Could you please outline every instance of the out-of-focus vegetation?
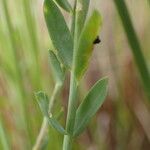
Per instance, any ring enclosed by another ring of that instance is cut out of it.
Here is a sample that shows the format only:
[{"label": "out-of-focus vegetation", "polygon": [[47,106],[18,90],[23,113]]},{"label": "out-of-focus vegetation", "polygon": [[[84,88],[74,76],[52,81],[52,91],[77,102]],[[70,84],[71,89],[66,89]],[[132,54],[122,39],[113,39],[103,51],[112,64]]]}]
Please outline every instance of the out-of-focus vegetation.
[{"label": "out-of-focus vegetation", "polygon": [[[103,17],[103,24],[102,33],[100,37],[102,42],[95,49],[91,62],[91,66],[82,82],[82,86],[80,89],[80,97],[84,96],[86,92],[99,77],[109,75],[109,94],[104,104],[97,115],[92,121],[84,133],[75,142],[74,149],[79,150],[90,149],[94,150],[117,149],[125,150],[123,149],[149,150],[150,144],[150,100],[148,96],[150,92],[149,88],[150,68],[150,32],[149,28],[150,22],[150,6],[148,0],[125,0],[130,18],[134,29],[132,30],[128,19],[122,13],[126,10],[124,6],[120,9],[119,0],[105,1],[91,0],[91,9],[95,7],[100,10]],[[36,102],[34,95],[34,91],[45,90],[51,96],[54,83],[48,62],[48,51],[50,43],[45,23],[43,17],[42,5],[43,1],[37,0],[0,0],[0,149],[6,149],[23,150],[31,149],[34,144],[40,128],[42,120],[42,115]],[[63,137],[53,129],[49,127],[49,134],[46,138],[48,142],[43,144],[43,149],[50,149],[59,150],[61,149]],[[55,113],[57,113],[63,104],[65,112],[62,118],[66,116],[66,112],[68,95],[68,79],[67,79],[63,90],[55,105]],[[144,66],[137,62],[142,56],[135,57],[135,53],[140,50],[143,55]],[[67,21],[69,16],[64,12]],[[143,70],[147,65],[147,71]]]}]

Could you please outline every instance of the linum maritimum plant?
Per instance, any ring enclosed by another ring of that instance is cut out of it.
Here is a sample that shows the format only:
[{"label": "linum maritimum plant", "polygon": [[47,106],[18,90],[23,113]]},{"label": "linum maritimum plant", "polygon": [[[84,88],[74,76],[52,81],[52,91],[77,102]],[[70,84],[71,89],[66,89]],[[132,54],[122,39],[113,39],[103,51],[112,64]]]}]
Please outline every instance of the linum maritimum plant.
[{"label": "linum maritimum plant", "polygon": [[[33,149],[35,150],[40,148],[43,139],[46,133],[48,124],[55,128],[59,132],[64,135],[64,139],[62,149],[65,150],[71,150],[73,140],[82,133],[88,124],[91,119],[95,114],[98,110],[104,101],[107,93],[107,89],[108,79],[106,78],[101,79],[90,89],[88,93],[78,106],[77,94],[78,96],[78,89],[80,82],[88,67],[90,58],[92,54],[94,43],[99,42],[97,38],[102,24],[101,16],[97,10],[94,10],[90,17],[86,22],[86,17],[88,12],[89,0],[75,0],[74,4],[74,8],[65,0],[44,0],[44,13],[45,19],[51,40],[53,45],[53,49],[50,49],[49,53],[52,69],[55,79],[56,84],[49,103],[48,97],[45,92],[40,92],[36,93],[36,97],[44,117],[43,123],[38,137],[35,145]],[[52,111],[54,101],[58,95],[62,87],[65,77],[66,71],[70,71],[70,86],[67,115],[66,124],[65,128],[58,122]],[[68,12],[72,18],[72,22],[71,29],[69,29],[61,12],[60,9],[61,8]]]}]

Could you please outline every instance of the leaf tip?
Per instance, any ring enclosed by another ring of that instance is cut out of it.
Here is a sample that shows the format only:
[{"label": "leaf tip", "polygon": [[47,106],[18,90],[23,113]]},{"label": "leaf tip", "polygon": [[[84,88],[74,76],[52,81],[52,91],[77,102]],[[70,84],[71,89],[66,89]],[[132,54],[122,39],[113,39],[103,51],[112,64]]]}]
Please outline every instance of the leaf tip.
[{"label": "leaf tip", "polygon": [[109,76],[106,76],[104,77],[100,80],[104,80],[107,84],[109,80]]},{"label": "leaf tip", "polygon": [[92,14],[96,19],[98,21],[100,26],[102,26],[102,21],[103,23],[102,19],[103,21],[101,13],[97,10],[96,9],[92,12],[94,13]]},{"label": "leaf tip", "polygon": [[35,92],[34,94],[37,99],[40,97],[43,97],[41,96],[45,95],[43,91],[37,91],[39,92]]},{"label": "leaf tip", "polygon": [[43,5],[43,12],[46,13],[48,12],[47,1],[48,0],[44,0]]}]

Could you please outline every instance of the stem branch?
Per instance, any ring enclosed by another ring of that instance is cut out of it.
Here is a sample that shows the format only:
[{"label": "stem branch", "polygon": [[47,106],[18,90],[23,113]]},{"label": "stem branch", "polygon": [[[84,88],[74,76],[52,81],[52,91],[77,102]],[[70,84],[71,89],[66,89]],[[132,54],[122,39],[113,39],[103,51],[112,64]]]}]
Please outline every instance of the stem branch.
[{"label": "stem branch", "polygon": [[[48,125],[48,121],[46,117],[44,117],[40,131],[35,144],[32,150],[39,150],[42,144],[44,138],[47,133]],[[59,93],[62,86],[62,84],[56,84],[52,95],[49,103],[49,108],[48,112],[51,113],[54,105],[54,102]]]}]

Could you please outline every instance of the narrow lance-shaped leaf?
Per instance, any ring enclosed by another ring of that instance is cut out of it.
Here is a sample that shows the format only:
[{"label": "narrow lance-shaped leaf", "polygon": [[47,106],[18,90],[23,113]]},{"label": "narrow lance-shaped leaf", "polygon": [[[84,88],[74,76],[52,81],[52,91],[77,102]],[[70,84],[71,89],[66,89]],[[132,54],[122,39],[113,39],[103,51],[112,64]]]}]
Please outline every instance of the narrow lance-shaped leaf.
[{"label": "narrow lance-shaped leaf", "polygon": [[65,64],[65,66],[70,68],[72,63],[73,51],[73,42],[71,34],[68,28],[64,18],[61,12],[57,6],[54,1],[50,0],[44,0],[44,14],[46,22],[50,36],[51,39],[53,44],[57,51],[57,53],[63,64]]},{"label": "narrow lance-shaped leaf", "polygon": [[82,30],[84,26],[86,18],[88,11],[90,0],[77,0],[77,8],[76,12],[77,18],[76,16],[77,20],[77,25],[76,23],[77,27],[77,37],[79,37]]},{"label": "narrow lance-shaped leaf", "polygon": [[38,103],[42,113],[43,113],[44,116],[48,117],[49,116],[48,112],[49,102],[48,98],[45,92],[40,91],[36,93],[35,92],[36,99]]},{"label": "narrow lance-shaped leaf", "polygon": [[67,135],[67,132],[66,131],[54,117],[50,116],[48,119],[49,124],[59,132],[64,135]]},{"label": "narrow lance-shaped leaf", "polygon": [[41,110],[43,114],[47,119],[49,124],[59,132],[63,134],[67,134],[65,130],[64,129],[60,124],[52,115],[51,113],[49,117],[48,108],[49,104],[48,99],[48,95],[47,97],[46,93],[39,91],[41,92],[36,93],[36,98]]},{"label": "narrow lance-shaped leaf", "polygon": [[71,12],[72,10],[71,6],[67,0],[55,0],[58,4],[58,5],[68,12]]},{"label": "narrow lance-shaped leaf", "polygon": [[55,77],[55,82],[58,83],[62,84],[62,83],[64,80],[65,72],[64,68],[60,67],[62,66],[57,58],[57,57],[54,52],[50,50],[49,52],[50,62],[51,67],[53,75],[54,79]]},{"label": "narrow lance-shaped leaf", "polygon": [[104,79],[99,80],[91,89],[85,98],[79,106],[77,110],[75,121],[74,134],[74,136],[77,136],[82,133],[85,128],[91,119],[96,113],[103,103],[106,97],[107,91],[108,79],[106,78],[102,78]]},{"label": "narrow lance-shaped leaf", "polygon": [[93,43],[99,32],[100,26],[101,28],[102,22],[101,17],[98,11],[95,10],[90,18],[86,24],[82,32],[79,40],[79,44],[75,53],[75,57],[74,70],[75,76],[77,80],[80,80],[82,76],[83,76],[88,66],[89,62],[89,60],[91,56],[93,49]]}]

